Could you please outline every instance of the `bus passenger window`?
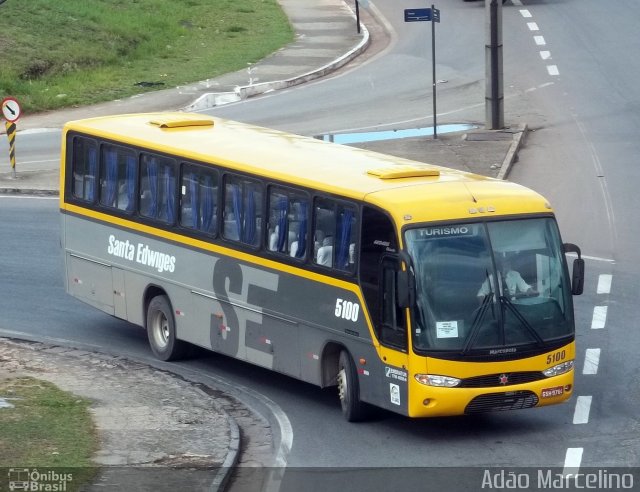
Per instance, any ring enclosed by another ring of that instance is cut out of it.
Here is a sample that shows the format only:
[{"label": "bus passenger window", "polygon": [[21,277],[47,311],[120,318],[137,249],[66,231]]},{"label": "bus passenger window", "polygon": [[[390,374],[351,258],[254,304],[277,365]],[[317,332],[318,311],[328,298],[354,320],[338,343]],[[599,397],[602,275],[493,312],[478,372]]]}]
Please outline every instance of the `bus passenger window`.
[{"label": "bus passenger window", "polygon": [[314,210],[315,238],[314,249],[316,253],[314,257],[316,264],[331,267],[340,270],[351,272],[355,271],[356,257],[357,220],[355,207],[326,199],[317,199]]},{"label": "bus passenger window", "polygon": [[103,145],[101,152],[100,193],[100,203],[103,205],[129,212],[134,211],[135,199],[136,175],[136,156],[132,151],[110,145]]},{"label": "bus passenger window", "polygon": [[184,164],[183,166],[180,193],[181,198],[180,209],[180,226],[196,230],[209,235],[215,235],[217,231],[217,222],[218,178],[217,173],[212,170],[199,166]]},{"label": "bus passenger window", "polygon": [[269,192],[269,219],[266,234],[267,250],[302,259],[306,258],[308,227],[308,199],[303,195],[295,191],[276,188],[271,188]]},{"label": "bus passenger window", "polygon": [[262,188],[259,182],[234,176],[228,176],[225,180],[224,195],[224,223],[223,236],[227,239],[253,246],[259,246],[262,234]]},{"label": "bus passenger window", "polygon": [[98,155],[96,143],[92,140],[77,137],[73,139],[73,146],[72,161],[73,171],[72,192],[74,197],[91,202],[95,199],[95,191],[96,179],[98,171]]},{"label": "bus passenger window", "polygon": [[326,199],[316,199],[314,209],[315,239],[316,243],[314,248],[316,252],[314,262],[319,265],[333,267],[333,256],[334,236],[336,227],[335,208],[335,201]]},{"label": "bus passenger window", "polygon": [[149,154],[143,154],[141,159],[140,196],[140,215],[171,224],[175,221],[176,189],[175,167],[173,160]]}]

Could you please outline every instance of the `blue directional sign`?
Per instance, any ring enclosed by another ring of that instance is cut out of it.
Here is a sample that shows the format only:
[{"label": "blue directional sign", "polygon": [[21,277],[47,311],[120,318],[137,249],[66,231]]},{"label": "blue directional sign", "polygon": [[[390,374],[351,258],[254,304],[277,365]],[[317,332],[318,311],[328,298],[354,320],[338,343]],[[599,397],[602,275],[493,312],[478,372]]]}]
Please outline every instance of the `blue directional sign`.
[{"label": "blue directional sign", "polygon": [[432,17],[432,12],[431,8],[420,8],[416,9],[404,9],[404,21],[408,22],[431,21]]}]

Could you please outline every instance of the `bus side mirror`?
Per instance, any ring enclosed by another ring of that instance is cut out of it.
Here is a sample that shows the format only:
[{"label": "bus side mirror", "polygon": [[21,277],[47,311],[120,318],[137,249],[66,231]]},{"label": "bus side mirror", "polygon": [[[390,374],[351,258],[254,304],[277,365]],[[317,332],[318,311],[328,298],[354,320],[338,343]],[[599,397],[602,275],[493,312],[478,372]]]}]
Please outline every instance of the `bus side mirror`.
[{"label": "bus side mirror", "polygon": [[[404,252],[400,252],[398,260],[399,265],[396,274],[396,302],[399,308],[414,308],[416,301],[416,291],[415,278],[411,264],[411,258]],[[404,271],[402,267],[403,262],[405,266]]]},{"label": "bus side mirror", "polygon": [[583,293],[584,285],[584,274],[585,264],[583,259],[579,258],[574,260],[573,264],[572,273],[572,295],[580,295]]},{"label": "bus side mirror", "polygon": [[581,257],[581,253],[580,249],[576,244],[566,243],[563,245],[565,253],[572,252],[577,254],[578,258],[574,260],[572,268],[572,278],[571,289],[573,295],[582,295],[584,288],[584,283],[585,265],[584,261]]}]

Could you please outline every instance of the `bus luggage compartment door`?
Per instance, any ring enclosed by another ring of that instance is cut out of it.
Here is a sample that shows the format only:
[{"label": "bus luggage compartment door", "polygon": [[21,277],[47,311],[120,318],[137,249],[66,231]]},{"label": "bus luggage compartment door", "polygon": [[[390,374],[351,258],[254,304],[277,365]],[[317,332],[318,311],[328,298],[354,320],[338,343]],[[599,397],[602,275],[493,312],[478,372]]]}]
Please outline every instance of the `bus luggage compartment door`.
[{"label": "bus luggage compartment door", "polygon": [[70,294],[109,314],[114,315],[114,294],[112,274],[112,269],[110,265],[97,261],[80,257],[73,254],[67,253],[67,270],[69,293]]}]

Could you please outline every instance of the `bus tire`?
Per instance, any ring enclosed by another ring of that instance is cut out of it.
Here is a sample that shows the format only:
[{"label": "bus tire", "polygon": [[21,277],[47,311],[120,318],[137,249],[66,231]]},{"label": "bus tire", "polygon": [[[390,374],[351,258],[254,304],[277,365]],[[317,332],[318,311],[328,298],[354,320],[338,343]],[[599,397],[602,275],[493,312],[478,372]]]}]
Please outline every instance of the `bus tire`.
[{"label": "bus tire", "polygon": [[350,355],[346,350],[342,350],[339,357],[338,377],[337,378],[339,395],[343,416],[350,422],[356,422],[364,420],[367,417],[366,404],[360,401],[359,394],[359,390],[357,374],[355,366]]},{"label": "bus tire", "polygon": [[188,347],[186,343],[176,339],[176,333],[175,320],[170,301],[166,295],[160,295],[153,298],[149,304],[147,311],[146,326],[148,338],[152,351],[157,358],[164,361],[169,361],[179,359],[185,356]]}]

